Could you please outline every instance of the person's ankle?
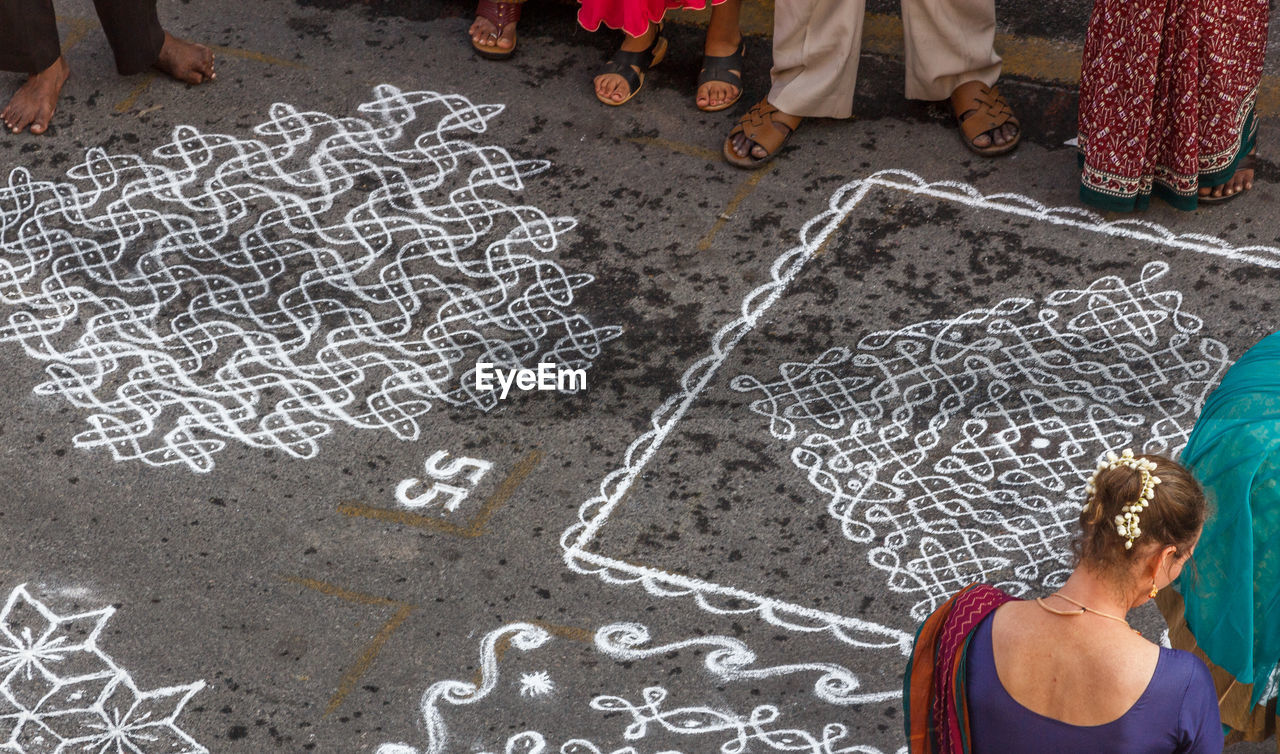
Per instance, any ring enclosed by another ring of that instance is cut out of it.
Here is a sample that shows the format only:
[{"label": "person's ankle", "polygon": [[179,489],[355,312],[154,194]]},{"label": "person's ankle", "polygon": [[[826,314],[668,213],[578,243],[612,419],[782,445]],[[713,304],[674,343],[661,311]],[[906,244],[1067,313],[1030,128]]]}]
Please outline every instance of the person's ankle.
[{"label": "person's ankle", "polygon": [[622,45],[622,49],[628,51],[641,51],[646,49],[652,44],[656,37],[658,32],[658,24],[650,24],[649,29],[643,34],[637,37],[633,37],[629,35],[625,35]]},{"label": "person's ankle", "polygon": [[742,36],[739,30],[735,30],[728,32],[718,33],[709,28],[706,35],[704,43],[704,54],[709,54],[716,50],[721,50],[728,49],[730,54],[740,46],[742,41]]},{"label": "person's ankle", "polygon": [[52,64],[45,69],[37,73],[30,75],[30,78],[47,77],[53,77],[62,78],[66,76],[69,71],[69,67],[64,57],[60,55]]}]

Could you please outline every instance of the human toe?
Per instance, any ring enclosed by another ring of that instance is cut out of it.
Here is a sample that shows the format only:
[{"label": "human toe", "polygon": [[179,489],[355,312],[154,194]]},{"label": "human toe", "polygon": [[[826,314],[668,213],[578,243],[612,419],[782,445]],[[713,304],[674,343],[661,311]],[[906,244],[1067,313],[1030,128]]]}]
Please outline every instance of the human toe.
[{"label": "human toe", "polygon": [[34,118],[32,114],[23,109],[19,108],[10,117],[7,122],[13,133],[20,133],[29,126],[33,122]]},{"label": "human toe", "polygon": [[729,146],[736,156],[745,158],[747,150],[745,146],[745,141],[743,133],[735,133],[730,135],[729,140]]}]

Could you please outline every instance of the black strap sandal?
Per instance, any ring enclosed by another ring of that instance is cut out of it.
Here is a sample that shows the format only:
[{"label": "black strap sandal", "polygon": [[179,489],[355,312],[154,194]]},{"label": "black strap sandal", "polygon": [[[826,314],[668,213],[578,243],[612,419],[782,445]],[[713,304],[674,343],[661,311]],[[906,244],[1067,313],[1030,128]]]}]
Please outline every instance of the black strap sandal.
[{"label": "black strap sandal", "polygon": [[704,55],[702,69],[699,75],[697,85],[699,89],[705,84],[713,81],[725,83],[738,89],[738,94],[732,99],[714,106],[698,107],[705,112],[718,112],[733,106],[741,97],[743,90],[742,78],[743,60],[745,53],[745,41],[741,41],[735,52],[727,56],[714,56]]},{"label": "black strap sandal", "polygon": [[629,93],[624,99],[617,101],[601,96],[597,91],[597,99],[607,105],[619,106],[629,101],[638,93],[643,86],[645,76],[644,72],[651,69],[663,60],[668,47],[667,40],[661,35],[662,29],[660,25],[657,33],[647,49],[636,52],[619,50],[602,68],[597,75],[618,75],[626,81],[629,87]]}]

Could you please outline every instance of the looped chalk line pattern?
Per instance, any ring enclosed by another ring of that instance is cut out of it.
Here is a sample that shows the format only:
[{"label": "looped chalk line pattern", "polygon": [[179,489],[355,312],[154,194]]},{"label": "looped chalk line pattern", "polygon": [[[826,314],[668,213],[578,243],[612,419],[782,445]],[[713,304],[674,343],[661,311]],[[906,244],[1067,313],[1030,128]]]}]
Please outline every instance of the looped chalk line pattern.
[{"label": "looped chalk line pattern", "polygon": [[764,394],[749,407],[768,419],[772,437],[792,444],[791,460],[823,497],[848,540],[869,544],[868,562],[887,574],[889,589],[917,597],[911,617],[918,622],[964,584],[989,580],[1016,594],[1061,584],[1071,569],[1071,543],[1088,473],[1106,450],[1132,446],[1173,456],[1181,448],[1205,398],[1229,363],[1226,345],[1200,336],[1202,320],[1182,310],[1181,294],[1154,285],[1170,268],[1154,261],[1132,283],[1110,275],[1080,290],[1058,290],[1041,301],[1011,297],[990,308],[865,336],[853,348],[833,347],[811,362],[783,363],[774,382],[741,374],[730,383],[735,390]]},{"label": "looped chalk line pattern", "polygon": [[0,189],[0,301],[13,309],[0,328],[0,341],[19,342],[27,354],[46,363],[47,378],[35,392],[64,398],[88,413],[89,429],[74,437],[77,448],[108,448],[115,458],[208,472],[229,440],[309,459],[335,423],[388,430],[404,440],[420,437],[422,416],[439,403],[493,410],[496,396],[474,390],[474,364],[480,360],[515,369],[543,362],[586,369],[621,329],[596,326],[572,310],[576,293],[593,277],[569,273],[549,258],[576,221],[498,198],[522,191],[528,178],[549,169],[547,161],[514,159],[504,148],[474,144],[463,137],[484,133],[502,105],[477,105],[458,95],[406,91],[382,84],[354,118],[273,105],[252,139],[182,127],[149,158],[90,149],[64,182],[38,181],[20,167]]}]

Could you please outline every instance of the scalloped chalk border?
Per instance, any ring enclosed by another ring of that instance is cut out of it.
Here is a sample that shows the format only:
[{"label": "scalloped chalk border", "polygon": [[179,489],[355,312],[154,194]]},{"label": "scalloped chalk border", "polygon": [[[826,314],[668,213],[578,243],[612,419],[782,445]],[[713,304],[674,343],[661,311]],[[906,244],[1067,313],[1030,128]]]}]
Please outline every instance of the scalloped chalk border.
[{"label": "scalloped chalk border", "polygon": [[800,232],[800,244],[784,252],[771,266],[771,280],[744,296],[739,317],[720,328],[712,338],[710,354],[695,362],[681,377],[681,390],[663,402],[651,417],[651,428],[630,443],[622,466],[604,477],[598,494],[579,508],[579,520],[560,537],[565,564],[574,571],[595,574],[608,583],[638,583],[655,596],[692,596],[703,610],[717,614],[755,614],[770,624],[793,631],[829,633],[851,646],[897,650],[908,655],[913,636],[896,628],[758,595],[741,589],[629,563],[588,551],[588,546],[624,498],[631,486],[739,343],[777,301],[807,263],[873,188],[880,187],[959,203],[972,208],[990,210],[1117,237],[1214,255],[1236,262],[1280,269],[1280,248],[1262,245],[1236,247],[1216,237],[1199,234],[1177,234],[1153,222],[1129,219],[1109,221],[1086,209],[1073,207],[1050,208],[1026,196],[1008,193],[984,195],[972,186],[954,181],[928,182],[914,173],[889,169],[842,186],[833,193],[826,210],[806,223]]}]

